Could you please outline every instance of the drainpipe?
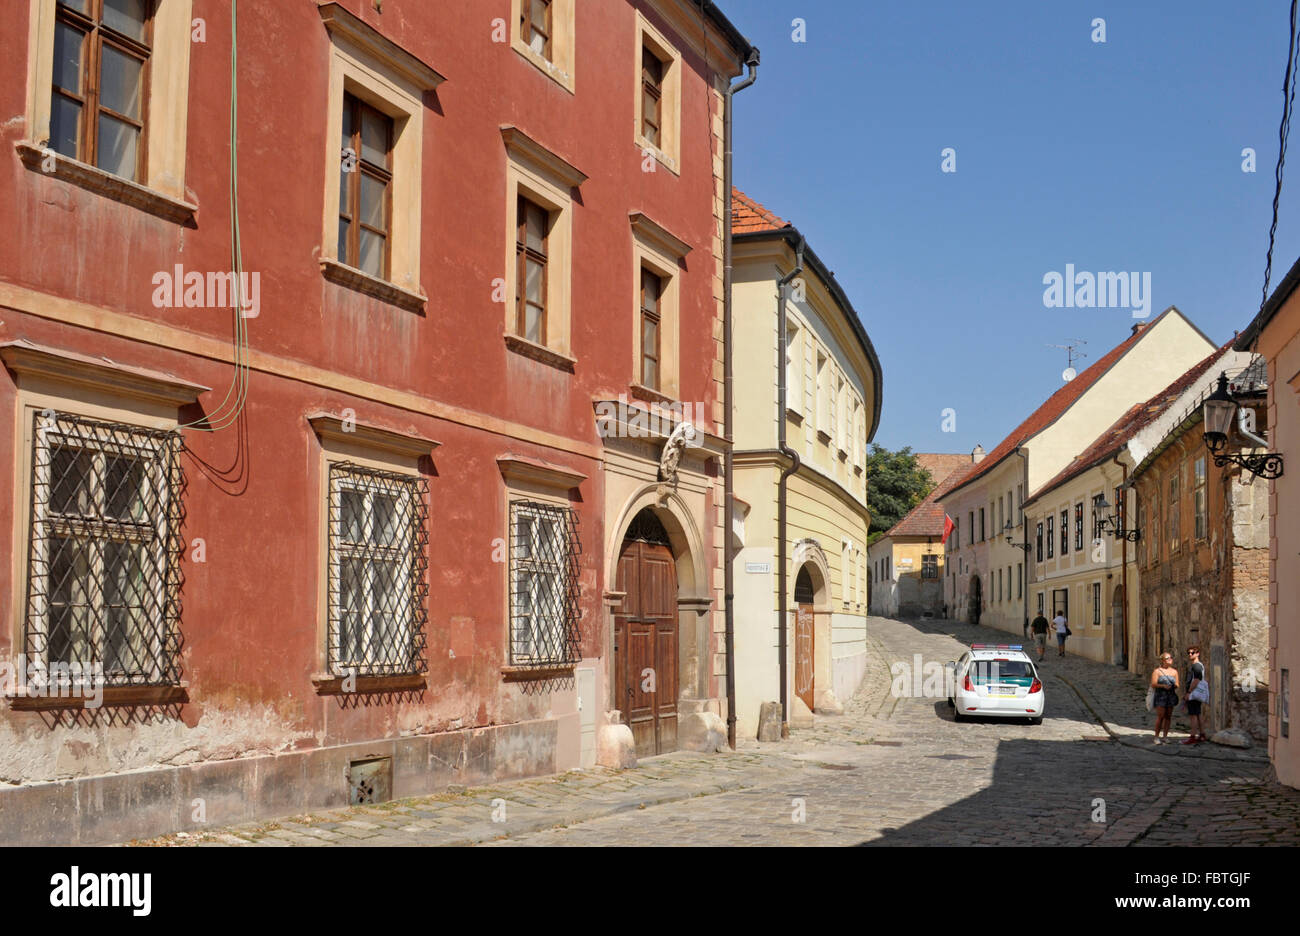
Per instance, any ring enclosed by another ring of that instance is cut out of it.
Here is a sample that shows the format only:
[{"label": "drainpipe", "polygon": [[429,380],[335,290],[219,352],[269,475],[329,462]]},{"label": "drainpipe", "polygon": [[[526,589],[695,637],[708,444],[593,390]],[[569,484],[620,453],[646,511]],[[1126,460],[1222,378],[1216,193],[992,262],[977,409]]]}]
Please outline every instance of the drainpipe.
[{"label": "drainpipe", "polygon": [[[1129,608],[1127,582],[1127,538],[1123,538],[1122,544],[1121,586],[1122,594],[1121,624],[1122,628],[1121,657],[1120,665],[1127,669],[1129,653],[1128,636],[1128,614]],[[1119,465],[1122,470],[1122,483],[1121,488],[1127,495],[1127,465],[1120,460],[1118,453],[1112,457],[1112,461]],[[1127,529],[1129,520],[1128,512],[1124,511],[1125,528]],[[1117,503],[1116,510],[1121,509]]]},{"label": "drainpipe", "polygon": [[786,427],[787,389],[786,347],[787,335],[787,305],[790,283],[802,273],[806,240],[801,234],[796,250],[795,266],[787,275],[778,280],[778,354],[777,367],[778,381],[777,422],[779,451],[789,459],[789,464],[782,470],[778,484],[778,566],[779,588],[778,611],[780,701],[782,712],[782,737],[789,737],[787,674],[787,583],[788,579],[786,563],[787,524],[787,480],[800,466],[800,457],[787,443]]},{"label": "drainpipe", "polygon": [[[724,95],[724,183],[723,187],[724,315],[723,329],[724,355],[724,437],[729,444],[733,442],[732,284],[733,274],[733,252],[731,238],[731,202],[733,159],[733,95],[755,83],[760,51],[751,47],[745,62],[749,72],[746,78],[728,87]],[[736,711],[734,633],[734,552],[732,543],[734,510],[733,464],[732,452],[728,450],[724,464],[724,613],[725,620],[724,649],[725,656],[728,744],[733,751],[736,746]]]},{"label": "drainpipe", "polygon": [[[1028,635],[1028,615],[1030,572],[1028,536],[1028,525],[1023,518],[1023,503],[1019,509],[1022,532],[1022,556],[1023,580],[1022,634]],[[1013,453],[1022,459],[1023,475],[1023,489],[1025,497],[1029,496],[1028,467],[1027,453],[1022,452],[1022,447],[1019,443]]]}]

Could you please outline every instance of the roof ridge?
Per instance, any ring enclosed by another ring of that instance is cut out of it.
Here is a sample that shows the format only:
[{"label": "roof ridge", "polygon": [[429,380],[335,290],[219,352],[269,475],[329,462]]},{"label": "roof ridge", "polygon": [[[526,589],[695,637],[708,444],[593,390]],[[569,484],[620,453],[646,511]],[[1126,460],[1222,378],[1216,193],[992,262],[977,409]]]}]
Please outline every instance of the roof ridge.
[{"label": "roof ridge", "polygon": [[957,486],[966,484],[992,469],[1007,457],[1027,438],[1037,434],[1053,424],[1107,372],[1148,334],[1154,330],[1154,326],[1170,313],[1175,312],[1186,322],[1186,318],[1176,306],[1171,305],[1150,322],[1144,324],[1108,351],[1081,373],[1051,394],[991,450]]}]

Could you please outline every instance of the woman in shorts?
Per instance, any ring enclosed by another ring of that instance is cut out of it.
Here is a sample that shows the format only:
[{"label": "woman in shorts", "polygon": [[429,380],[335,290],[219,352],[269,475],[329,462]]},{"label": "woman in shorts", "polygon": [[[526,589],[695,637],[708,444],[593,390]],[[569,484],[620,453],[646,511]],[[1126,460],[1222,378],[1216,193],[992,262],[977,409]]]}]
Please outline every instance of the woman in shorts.
[{"label": "woman in shorts", "polygon": [[[1166,652],[1161,654],[1159,666],[1152,672],[1150,686],[1154,690],[1153,707],[1157,714],[1153,744],[1167,743],[1168,732],[1171,725],[1173,708],[1178,704],[1177,692],[1179,685],[1179,674],[1173,666],[1173,659],[1170,653]],[[1163,740],[1161,732],[1163,727]]]}]

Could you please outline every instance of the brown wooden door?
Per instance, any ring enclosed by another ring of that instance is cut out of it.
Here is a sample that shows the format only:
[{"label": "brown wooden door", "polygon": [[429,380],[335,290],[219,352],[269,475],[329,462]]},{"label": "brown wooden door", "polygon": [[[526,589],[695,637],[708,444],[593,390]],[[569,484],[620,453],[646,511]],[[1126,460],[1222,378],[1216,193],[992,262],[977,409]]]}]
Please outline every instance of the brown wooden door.
[{"label": "brown wooden door", "polygon": [[814,706],[814,614],[812,605],[799,604],[796,614],[795,639],[795,691],[797,696],[803,700],[811,711]]},{"label": "brown wooden door", "polygon": [[677,750],[678,651],[677,588],[672,552],[666,546],[637,541],[625,543],[619,559],[617,590],[627,593],[615,618],[615,698],[632,732],[638,757]]}]

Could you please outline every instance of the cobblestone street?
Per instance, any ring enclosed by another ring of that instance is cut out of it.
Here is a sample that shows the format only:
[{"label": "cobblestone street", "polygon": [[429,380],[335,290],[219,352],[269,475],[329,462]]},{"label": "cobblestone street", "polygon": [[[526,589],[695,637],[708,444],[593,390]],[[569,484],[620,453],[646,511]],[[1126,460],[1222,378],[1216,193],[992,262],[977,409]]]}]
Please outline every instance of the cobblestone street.
[{"label": "cobblestone street", "polygon": [[[1041,667],[1047,698],[1044,721],[1038,726],[989,720],[955,723],[944,699],[892,695],[890,664],[951,661],[972,641],[1021,642],[1003,632],[947,621],[904,622],[871,617],[871,661],[862,688],[840,716],[818,717],[812,728],[794,730],[790,740],[772,745],[743,740],[736,752],[712,755],[679,753],[644,760],[629,772],[597,769],[411,799],[152,840],[153,845],[746,845],[945,845],[1012,844],[1103,845],[1300,844],[1300,792],[1270,783],[1263,749],[1240,751],[1209,744],[1152,746],[1143,680],[1114,667],[1050,652]],[[1187,737],[1176,721],[1172,741]]]}]

